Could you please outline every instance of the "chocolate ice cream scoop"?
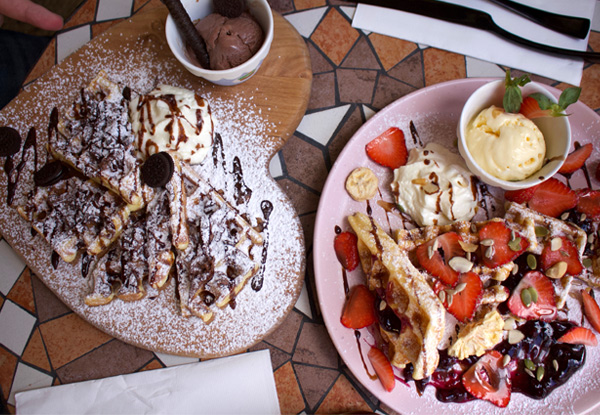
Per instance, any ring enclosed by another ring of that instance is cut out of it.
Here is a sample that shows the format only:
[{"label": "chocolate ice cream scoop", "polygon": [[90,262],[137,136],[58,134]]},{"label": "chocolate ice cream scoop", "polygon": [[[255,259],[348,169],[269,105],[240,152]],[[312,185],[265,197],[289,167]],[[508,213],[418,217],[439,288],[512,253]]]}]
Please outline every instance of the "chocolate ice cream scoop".
[{"label": "chocolate ice cream scoop", "polygon": [[242,64],[255,54],[260,48],[264,40],[264,35],[261,27],[249,13],[245,12],[237,18],[228,18],[216,13],[211,14],[197,22],[195,26],[201,36],[205,41],[210,60],[210,69],[215,70],[219,70],[228,69]]}]

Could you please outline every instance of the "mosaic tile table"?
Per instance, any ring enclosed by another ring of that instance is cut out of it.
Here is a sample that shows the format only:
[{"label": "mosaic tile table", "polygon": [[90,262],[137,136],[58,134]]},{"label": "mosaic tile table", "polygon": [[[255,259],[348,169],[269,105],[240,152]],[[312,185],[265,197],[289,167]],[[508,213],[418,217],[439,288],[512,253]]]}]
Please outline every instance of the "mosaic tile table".
[{"label": "mosaic tile table", "polygon": [[[503,76],[504,68],[456,54],[372,33],[368,34],[350,27],[355,8],[335,0],[270,0],[272,6],[294,26],[306,41],[312,61],[313,79],[312,94],[307,112],[295,133],[271,162],[271,173],[292,200],[303,224],[308,250],[306,283],[296,307],[278,329],[253,349],[269,349],[282,413],[337,413],[360,412],[396,413],[379,401],[356,381],[340,359],[326,331],[317,305],[312,266],[311,244],[318,201],[329,170],[344,146],[354,133],[368,118],[391,102],[417,89],[445,81],[470,77]],[[176,365],[198,360],[154,353],[125,344],[97,330],[66,308],[25,266],[4,240],[0,240],[0,257],[4,259],[0,269],[0,412],[14,413],[14,395],[18,391]],[[108,28],[144,8],[163,7],[159,0],[86,0],[67,22],[64,29],[56,35],[26,81],[30,83],[79,47]],[[596,111],[600,111],[600,65],[587,65],[583,73],[581,101]],[[595,19],[594,31],[590,37],[590,48],[600,52],[600,19]],[[563,89],[567,86],[548,79],[533,77],[537,81]]]}]

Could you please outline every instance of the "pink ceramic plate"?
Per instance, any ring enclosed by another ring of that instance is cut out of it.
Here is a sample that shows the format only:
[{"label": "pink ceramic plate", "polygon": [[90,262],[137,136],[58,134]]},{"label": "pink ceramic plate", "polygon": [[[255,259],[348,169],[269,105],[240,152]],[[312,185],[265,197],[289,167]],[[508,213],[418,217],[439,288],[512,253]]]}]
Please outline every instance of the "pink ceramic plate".
[{"label": "pink ceramic plate", "polygon": [[[336,225],[343,230],[351,229],[345,217],[356,212],[367,212],[367,202],[354,202],[345,191],[345,179],[355,167],[366,166],[372,169],[378,177],[380,194],[369,202],[375,219],[387,230],[402,226],[401,218],[385,212],[377,201],[393,201],[389,188],[393,172],[376,164],[367,157],[364,148],[368,142],[391,126],[397,126],[404,131],[409,149],[434,140],[456,152],[456,128],[462,107],[471,93],[490,79],[466,79],[439,84],[419,90],[396,101],[382,110],[359,129],[340,155],[330,173],[320,200],[314,238],[314,260],[316,287],[325,324],[338,351],[356,378],[378,398],[394,410],[404,414],[433,414],[451,410],[453,414],[486,414],[521,415],[525,413],[563,414],[580,414],[588,412],[600,402],[600,346],[595,348],[587,347],[587,363],[567,383],[553,392],[545,400],[533,400],[515,392],[507,408],[501,409],[485,401],[476,401],[460,404],[445,404],[436,400],[433,387],[427,387],[423,396],[419,396],[413,383],[406,385],[398,381],[393,392],[385,392],[378,379],[372,380],[366,372],[374,373],[366,355],[374,336],[366,329],[361,330],[361,339],[357,341],[353,330],[343,327],[339,321],[345,299],[343,271],[332,249]],[[569,108],[573,140],[583,144],[589,142],[600,143],[600,117],[584,104],[577,103]],[[488,186],[489,193],[477,219],[503,215],[503,192]],[[365,280],[360,267],[347,275],[350,287]],[[569,180],[572,188],[584,187],[586,182],[583,172],[579,171]],[[600,156],[597,145],[587,163],[588,171],[595,171]],[[412,121],[419,138],[411,134],[410,125]],[[600,184],[592,178],[592,188],[599,189]],[[561,93],[553,87],[548,89],[557,96]],[[363,361],[358,344],[362,347]]]}]

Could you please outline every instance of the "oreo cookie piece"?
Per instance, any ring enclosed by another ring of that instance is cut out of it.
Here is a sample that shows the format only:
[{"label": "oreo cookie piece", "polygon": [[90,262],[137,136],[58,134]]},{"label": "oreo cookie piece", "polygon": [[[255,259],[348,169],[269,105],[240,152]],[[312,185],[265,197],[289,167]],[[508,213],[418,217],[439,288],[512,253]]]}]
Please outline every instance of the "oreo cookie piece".
[{"label": "oreo cookie piece", "polygon": [[141,173],[142,179],[146,185],[155,188],[165,186],[170,180],[174,171],[174,163],[172,157],[166,152],[160,152],[152,155],[145,161],[141,168]]},{"label": "oreo cookie piece", "polygon": [[64,178],[67,178],[69,175],[69,168],[65,165],[59,161],[53,161],[46,164],[39,170],[34,173],[34,182],[36,186],[42,187],[46,187],[51,186],[57,183]]},{"label": "oreo cookie piece", "polygon": [[0,157],[7,157],[12,155],[16,153],[20,150],[21,144],[21,138],[19,132],[15,129],[11,127],[0,127]]},{"label": "oreo cookie piece", "polygon": [[246,9],[246,0],[213,0],[214,13],[215,12],[229,18],[236,18],[240,16]]}]

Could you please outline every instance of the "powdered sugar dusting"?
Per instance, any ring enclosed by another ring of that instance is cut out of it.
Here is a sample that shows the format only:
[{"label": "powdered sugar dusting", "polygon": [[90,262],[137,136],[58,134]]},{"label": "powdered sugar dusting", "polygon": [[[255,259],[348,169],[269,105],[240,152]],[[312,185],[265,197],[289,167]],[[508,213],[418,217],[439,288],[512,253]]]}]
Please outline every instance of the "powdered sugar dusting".
[{"label": "powdered sugar dusting", "polygon": [[[82,88],[102,69],[112,81],[130,87],[135,93],[147,93],[160,83],[194,90],[209,101],[215,121],[215,131],[223,137],[223,163],[213,163],[209,156],[202,165],[193,167],[216,189],[222,190],[224,198],[255,227],[263,216],[261,202],[268,199],[273,205],[266,232],[269,241],[262,290],[253,290],[248,283],[235,299],[235,303],[219,311],[209,325],[200,319],[182,317],[176,297],[173,277],[161,291],[153,291],[144,299],[133,302],[115,300],[105,306],[89,307],[84,304],[84,294],[89,291],[88,282],[81,274],[81,262],[70,264],[61,261],[55,270],[51,264],[51,249],[38,234],[32,237],[29,224],[22,220],[15,210],[6,206],[6,176],[0,173],[0,228],[5,238],[52,291],[71,308],[89,322],[116,337],[138,346],[161,352],[200,357],[222,356],[242,351],[258,342],[278,325],[292,308],[300,292],[305,267],[304,244],[300,223],[290,202],[268,172],[268,161],[277,148],[276,140],[269,140],[276,128],[252,98],[234,95],[225,97],[212,86],[202,83],[184,71],[170,54],[165,43],[151,32],[140,35],[129,35],[112,32],[95,39],[32,85],[0,113],[0,125],[12,126],[25,136],[30,127],[36,127],[38,134],[38,147],[41,153],[47,138],[46,130],[51,109],[56,106],[62,115],[76,98]],[[238,205],[235,198],[234,165],[236,157],[243,173],[244,184],[253,192],[248,202]],[[114,42],[121,44],[116,54]]]}]

